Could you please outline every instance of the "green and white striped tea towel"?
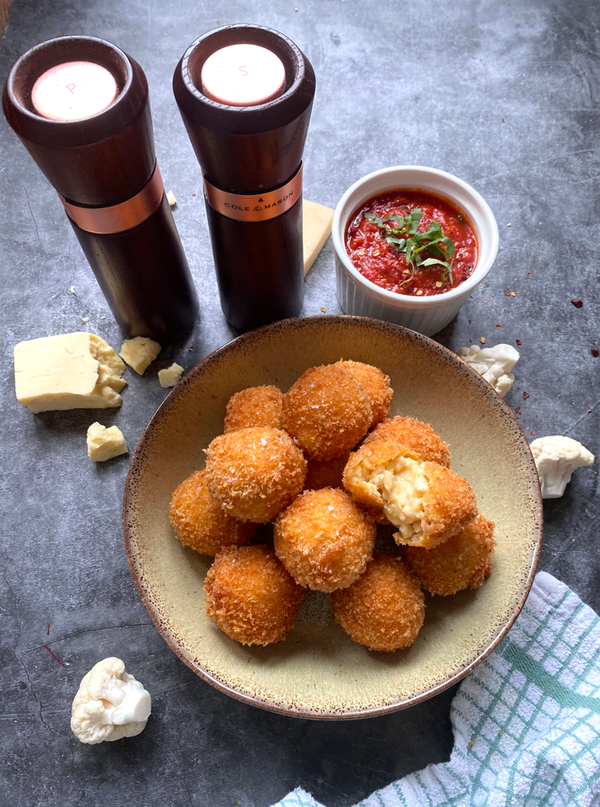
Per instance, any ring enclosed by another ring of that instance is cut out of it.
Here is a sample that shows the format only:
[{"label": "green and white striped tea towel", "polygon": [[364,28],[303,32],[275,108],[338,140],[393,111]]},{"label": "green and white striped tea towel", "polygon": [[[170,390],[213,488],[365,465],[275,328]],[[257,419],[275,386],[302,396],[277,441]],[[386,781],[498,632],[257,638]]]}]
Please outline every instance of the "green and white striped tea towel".
[{"label": "green and white striped tea towel", "polygon": [[[539,571],[521,615],[501,645],[463,681],[451,705],[451,718],[455,742],[449,763],[433,765],[397,781],[360,802],[359,807],[468,807],[480,805],[487,807],[590,807],[600,795],[600,618],[566,586],[547,573]],[[273,807],[322,807],[309,794],[298,788]]]}]

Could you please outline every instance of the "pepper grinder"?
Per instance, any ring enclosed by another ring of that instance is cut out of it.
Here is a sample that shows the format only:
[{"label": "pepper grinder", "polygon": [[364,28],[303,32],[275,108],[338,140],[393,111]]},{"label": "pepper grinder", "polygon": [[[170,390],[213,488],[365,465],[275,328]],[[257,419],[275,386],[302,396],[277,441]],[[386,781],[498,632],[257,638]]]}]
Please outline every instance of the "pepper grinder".
[{"label": "pepper grinder", "polygon": [[203,173],[205,201],[221,303],[226,319],[235,330],[244,331],[266,323],[300,314],[303,298],[302,191],[302,156],[315,90],[315,76],[310,62],[288,37],[267,28],[249,25],[230,25],[209,32],[192,43],[177,66],[173,81],[174,95]]},{"label": "pepper grinder", "polygon": [[198,313],[198,300],[186,259],[165,194],[155,154],[146,76],[137,62],[113,44],[93,37],[62,37],[45,42],[29,50],[14,64],[3,90],[3,109],[8,122],[56,190],[71,224],[119,326],[129,336],[146,336],[160,339],[181,336],[191,328]]}]

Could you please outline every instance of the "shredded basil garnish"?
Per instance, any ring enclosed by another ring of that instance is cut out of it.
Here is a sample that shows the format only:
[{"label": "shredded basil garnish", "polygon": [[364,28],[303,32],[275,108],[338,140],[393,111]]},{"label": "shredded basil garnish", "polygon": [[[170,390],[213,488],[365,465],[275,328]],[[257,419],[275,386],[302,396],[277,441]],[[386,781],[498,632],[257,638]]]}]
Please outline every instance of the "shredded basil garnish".
[{"label": "shredded basil garnish", "polygon": [[426,232],[418,232],[418,227],[423,215],[420,208],[416,208],[405,216],[395,213],[391,213],[382,218],[371,212],[364,212],[364,218],[376,225],[387,242],[392,248],[406,256],[406,261],[412,272],[410,276],[398,285],[401,286],[412,281],[418,268],[439,265],[445,268],[441,276],[441,281],[453,283],[452,268],[455,249],[454,245],[450,238],[444,236],[440,223],[432,220]]}]

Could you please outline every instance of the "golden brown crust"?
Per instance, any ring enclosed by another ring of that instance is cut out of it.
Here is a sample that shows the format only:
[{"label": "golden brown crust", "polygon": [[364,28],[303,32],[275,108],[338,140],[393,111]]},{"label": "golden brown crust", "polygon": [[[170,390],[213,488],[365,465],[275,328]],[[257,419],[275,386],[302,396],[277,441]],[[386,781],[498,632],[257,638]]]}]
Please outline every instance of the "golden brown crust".
[{"label": "golden brown crust", "polygon": [[[420,543],[414,545],[432,548],[465,529],[476,517],[478,512],[475,494],[468,481],[451,470],[433,462],[424,462],[422,465],[430,487],[424,497],[424,518],[423,525],[424,535]],[[399,539],[397,532],[394,536],[397,544],[408,543]]]},{"label": "golden brown crust", "polygon": [[372,409],[368,394],[363,385],[358,382],[351,373],[341,367],[333,365],[325,365],[308,369],[292,386],[283,397],[282,427],[295,439],[307,458],[326,461],[349,451],[365,436],[372,419]]},{"label": "golden brown crust", "polygon": [[272,385],[266,385],[247,388],[236,393],[230,398],[226,408],[226,412],[224,424],[224,432],[226,433],[244,428],[257,427],[281,428],[281,417],[283,396],[280,390]]},{"label": "golden brown crust", "polygon": [[257,529],[256,525],[235,520],[211,500],[208,493],[206,481],[206,470],[201,470],[194,473],[180,484],[173,494],[169,512],[170,520],[176,535],[182,544],[190,547],[201,554],[214,555],[223,548],[229,546],[238,546],[251,540]]},{"label": "golden brown crust", "polygon": [[267,523],[275,518],[294,498],[302,490],[306,473],[306,462],[301,452],[288,434],[280,430],[262,427],[240,429],[220,436],[212,441],[207,450],[207,482],[210,497],[230,515],[238,520]]},{"label": "golden brown crust", "polygon": [[373,521],[352,499],[347,493],[339,489],[326,488],[316,491],[305,491],[280,515],[275,524],[274,545],[277,556],[298,583],[311,589],[328,592],[348,586],[363,573],[372,554],[376,531]]},{"label": "golden brown crust", "polygon": [[206,593],[206,613],[227,636],[246,645],[267,645],[284,639],[296,620],[305,592],[293,580],[275,556],[271,547],[260,545],[243,547],[232,547],[220,551],[207,574],[204,589]]},{"label": "golden brown crust", "polygon": [[342,360],[335,365],[348,370],[365,388],[369,396],[373,412],[370,428],[387,418],[390,409],[393,392],[390,386],[390,378],[378,368],[371,365],[350,360]]},{"label": "golden brown crust", "polygon": [[348,452],[331,460],[320,462],[316,460],[309,460],[307,470],[304,486],[304,490],[318,490],[325,487],[342,488],[342,482],[343,472],[349,456]]},{"label": "golden brown crust", "polygon": [[450,454],[449,447],[433,429],[431,425],[410,417],[397,416],[383,421],[365,438],[363,445],[371,444],[377,441],[385,441],[407,446],[417,454],[421,460],[435,462],[450,468]]},{"label": "golden brown crust", "polygon": [[386,554],[376,554],[368,565],[364,575],[348,588],[336,591],[330,597],[331,607],[337,621],[353,640],[375,651],[389,652],[409,646],[414,642],[423,623],[425,614],[424,598],[418,579],[401,559]]},{"label": "golden brown crust", "polygon": [[493,536],[495,524],[480,513],[476,519],[461,532],[432,549],[406,546],[402,547],[402,556],[419,578],[424,588],[432,594],[447,596],[468,588],[478,588],[491,573],[491,558],[496,542]]}]

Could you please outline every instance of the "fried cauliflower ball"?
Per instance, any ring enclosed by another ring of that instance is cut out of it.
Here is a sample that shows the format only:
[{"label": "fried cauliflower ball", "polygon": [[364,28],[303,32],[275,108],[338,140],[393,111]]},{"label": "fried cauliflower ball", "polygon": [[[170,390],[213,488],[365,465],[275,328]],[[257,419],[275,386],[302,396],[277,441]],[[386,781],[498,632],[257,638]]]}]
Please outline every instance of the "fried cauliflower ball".
[{"label": "fried cauliflower ball", "polygon": [[315,590],[329,592],[349,586],[363,573],[372,554],[376,531],[373,520],[358,506],[346,492],[340,489],[325,488],[317,491],[305,491],[280,515],[275,524],[274,539],[275,553],[298,584]]},{"label": "fried cauliflower ball", "polygon": [[353,448],[365,435],[372,421],[372,407],[365,387],[346,369],[332,364],[310,368],[297,380],[283,397],[282,426],[297,442],[307,458],[324,461],[337,457]]},{"label": "fried cauliflower ball", "polygon": [[450,456],[449,447],[433,429],[431,425],[410,417],[397,416],[393,418],[384,420],[364,439],[364,445],[379,441],[393,442],[407,447],[416,453],[421,460],[434,462],[450,468]]},{"label": "fried cauliflower ball", "polygon": [[229,547],[219,552],[207,574],[204,589],[206,593],[206,613],[228,637],[246,645],[267,645],[284,639],[294,624],[305,593],[301,586],[297,585],[275,556],[272,548],[264,545]]},{"label": "fried cauliflower ball", "polygon": [[425,611],[424,597],[417,577],[401,559],[385,554],[375,554],[365,573],[349,587],[332,593],[330,599],[331,607],[335,618],[350,638],[374,651],[390,652],[410,646],[415,640],[424,621]]},{"label": "fried cauliflower ball", "polygon": [[387,418],[390,408],[393,392],[390,386],[390,378],[378,368],[365,363],[348,360],[342,360],[335,365],[348,370],[365,388],[370,400],[373,412],[370,428]]},{"label": "fried cauliflower ball", "polygon": [[224,433],[244,428],[259,427],[280,428],[283,396],[280,390],[276,386],[268,385],[247,388],[233,395],[227,405],[224,426]]},{"label": "fried cauliflower ball", "polygon": [[491,558],[496,542],[493,537],[494,523],[480,513],[475,520],[462,531],[433,549],[406,546],[402,548],[402,554],[407,563],[419,578],[423,587],[432,594],[447,596],[467,588],[477,589],[491,573]]},{"label": "fried cauliflower ball", "polygon": [[474,491],[466,480],[447,468],[432,462],[420,462],[416,453],[403,446],[383,441],[376,441],[351,454],[344,471],[344,486],[357,501],[372,509],[379,509],[398,530],[394,535],[396,543],[431,548],[462,531],[478,514]]},{"label": "fried cauliflower ball", "polygon": [[257,524],[239,522],[230,516],[210,499],[207,488],[206,471],[202,470],[194,473],[180,484],[173,494],[169,511],[170,521],[177,537],[183,545],[188,546],[201,554],[214,555],[222,548],[230,546],[238,546],[251,540],[257,529]]},{"label": "fried cauliflower ball", "polygon": [[269,523],[290,503],[303,488],[306,471],[306,462],[301,452],[288,434],[281,430],[263,427],[241,429],[216,437],[207,448],[207,484],[210,498],[231,516],[241,521]]},{"label": "fried cauliflower ball", "polygon": [[320,462],[316,460],[309,460],[307,466],[307,473],[304,485],[304,490],[318,490],[325,487],[342,488],[342,483],[343,471],[349,457],[349,452],[347,452],[331,460]]}]

